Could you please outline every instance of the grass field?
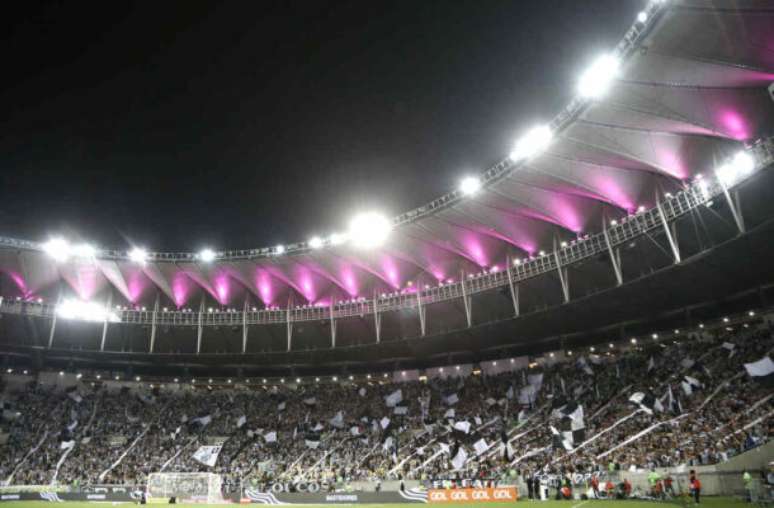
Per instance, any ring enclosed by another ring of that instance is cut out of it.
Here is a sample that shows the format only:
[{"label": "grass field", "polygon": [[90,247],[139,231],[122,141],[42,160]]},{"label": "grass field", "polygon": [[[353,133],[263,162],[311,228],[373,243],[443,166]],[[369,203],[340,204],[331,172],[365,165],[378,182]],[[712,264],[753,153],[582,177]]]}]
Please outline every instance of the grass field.
[{"label": "grass field", "polygon": [[[524,507],[533,506],[537,508],[652,508],[656,506],[682,506],[680,501],[665,502],[639,501],[632,500],[620,501],[591,500],[587,501],[545,501],[545,502],[522,500],[517,504]],[[717,497],[707,497],[697,506],[711,508],[738,508],[755,506],[736,499]],[[51,503],[41,501],[0,502],[0,508],[43,508]],[[358,505],[338,504],[339,507],[345,507],[390,508],[406,508],[408,504],[378,504]],[[480,503],[467,505],[453,505],[460,508],[502,508],[510,503]],[[94,508],[95,503],[77,502],[65,502],[67,508]],[[203,508],[207,505],[197,504],[179,504],[177,508]],[[314,508],[331,505],[319,505],[303,504],[304,508]]]}]

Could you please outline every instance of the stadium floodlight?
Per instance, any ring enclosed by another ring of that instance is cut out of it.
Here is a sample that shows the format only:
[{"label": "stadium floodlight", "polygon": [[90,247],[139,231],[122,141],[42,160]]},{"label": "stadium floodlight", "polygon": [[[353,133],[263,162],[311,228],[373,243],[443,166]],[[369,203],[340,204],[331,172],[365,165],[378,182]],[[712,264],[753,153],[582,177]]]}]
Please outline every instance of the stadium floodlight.
[{"label": "stadium floodlight", "polygon": [[214,251],[208,248],[205,248],[199,252],[198,257],[200,261],[207,263],[211,262],[215,260],[216,255]]},{"label": "stadium floodlight", "polygon": [[146,263],[148,256],[147,252],[144,248],[135,247],[130,251],[128,255],[130,260],[135,263],[142,265]]},{"label": "stadium floodlight", "polygon": [[285,247],[282,245],[277,245],[275,248],[275,254],[280,255],[285,253]]},{"label": "stadium floodlight", "polygon": [[472,195],[479,191],[481,187],[481,183],[479,179],[475,177],[468,176],[461,181],[459,189],[462,194],[468,196]]},{"label": "stadium floodlight", "polygon": [[748,153],[744,151],[739,151],[730,162],[716,169],[716,174],[718,178],[726,187],[730,187],[753,172],[755,166],[755,162],[752,156]]},{"label": "stadium floodlight", "polygon": [[509,157],[514,161],[528,159],[542,152],[548,147],[553,137],[553,133],[549,126],[545,125],[541,125],[533,128],[526,132],[517,142]]},{"label": "stadium floodlight", "polygon": [[599,56],[586,71],[582,74],[578,83],[578,92],[583,98],[592,99],[597,99],[603,96],[609,89],[613,81],[618,75],[620,64],[620,59],[610,54]]},{"label": "stadium floodlight", "polygon": [[69,243],[62,238],[56,237],[48,240],[42,247],[45,253],[57,262],[65,262],[70,257],[71,251]]},{"label": "stadium floodlight", "polygon": [[350,222],[349,229],[349,237],[355,246],[361,248],[374,248],[382,245],[389,235],[392,228],[391,222],[384,216],[376,212],[367,212],[356,215]]},{"label": "stadium floodlight", "polygon": [[647,12],[643,11],[642,11],[638,13],[637,17],[637,21],[641,23],[645,23],[647,21],[648,17],[648,16]]},{"label": "stadium floodlight", "polygon": [[71,254],[75,257],[85,259],[93,259],[96,255],[96,248],[90,244],[85,243],[76,245],[71,248]]},{"label": "stadium floodlight", "polygon": [[319,236],[315,236],[310,239],[308,243],[309,243],[309,246],[313,249],[318,249],[322,247],[323,245],[323,240]]},{"label": "stadium floodlight", "polygon": [[57,306],[56,310],[57,316],[63,319],[93,322],[119,322],[120,318],[113,310],[95,302],[90,302],[74,299],[66,299]]},{"label": "stadium floodlight", "polygon": [[340,245],[346,241],[347,240],[347,236],[345,234],[341,233],[332,233],[329,239],[331,245]]}]

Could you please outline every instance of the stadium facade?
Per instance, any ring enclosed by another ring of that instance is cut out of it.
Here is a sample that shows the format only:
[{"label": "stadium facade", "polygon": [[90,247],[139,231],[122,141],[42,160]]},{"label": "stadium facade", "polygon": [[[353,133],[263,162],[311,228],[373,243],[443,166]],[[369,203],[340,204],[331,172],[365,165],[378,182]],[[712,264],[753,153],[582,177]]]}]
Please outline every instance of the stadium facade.
[{"label": "stadium facade", "polygon": [[388,220],[389,235],[383,245],[365,250],[352,245],[359,239],[335,234],[299,243],[246,250],[163,253],[128,246],[123,250],[84,247],[82,239],[69,239],[70,246],[10,238],[0,238],[0,334],[7,363],[56,368],[100,365],[172,372],[202,369],[226,375],[290,375],[320,372],[382,370],[461,363],[575,347],[649,333],[657,329],[696,327],[705,317],[768,307],[774,273],[768,261],[774,251],[770,237],[774,205],[771,199],[774,121],[774,13],[765,1],[718,2],[685,0],[650,2],[612,52],[596,61],[581,79],[577,97],[548,124],[525,130],[510,155],[454,192]]}]

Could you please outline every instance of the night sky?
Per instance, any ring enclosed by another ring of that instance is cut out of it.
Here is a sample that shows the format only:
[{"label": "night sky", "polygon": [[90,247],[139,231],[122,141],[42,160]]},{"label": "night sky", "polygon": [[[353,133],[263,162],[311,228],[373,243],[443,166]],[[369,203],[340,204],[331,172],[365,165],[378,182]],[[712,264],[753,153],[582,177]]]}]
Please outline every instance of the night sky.
[{"label": "night sky", "polygon": [[377,208],[391,215],[419,205],[455,187],[462,176],[485,169],[505,156],[518,134],[536,122],[550,120],[571,97],[578,73],[599,53],[613,48],[644,4],[645,0],[378,1],[306,2],[299,1],[189,2],[13,2],[4,6],[0,27],[0,234],[42,241],[55,232],[114,248],[126,248],[130,242],[156,250],[197,250],[206,245],[217,249],[259,247],[304,240],[343,229],[353,211]]}]

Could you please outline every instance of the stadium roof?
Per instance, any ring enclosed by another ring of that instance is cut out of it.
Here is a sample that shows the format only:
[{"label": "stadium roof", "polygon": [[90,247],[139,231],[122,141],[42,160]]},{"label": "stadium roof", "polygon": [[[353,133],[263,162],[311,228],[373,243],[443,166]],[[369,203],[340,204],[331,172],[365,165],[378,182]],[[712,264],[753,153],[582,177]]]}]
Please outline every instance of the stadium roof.
[{"label": "stadium roof", "polygon": [[57,263],[43,251],[43,243],[4,238],[0,256],[0,268],[12,282],[2,290],[8,296],[54,299],[60,280],[81,300],[104,299],[108,290],[122,297],[111,301],[131,306],[152,306],[157,293],[162,295],[162,306],[199,309],[203,294],[211,306],[241,310],[244,305],[270,308],[303,305],[327,307],[337,302],[457,282],[469,274],[502,270],[509,261],[527,259],[601,230],[602,226],[656,206],[659,201],[686,188],[699,174],[712,175],[721,162],[774,132],[774,103],[766,88],[774,81],[774,11],[769,1],[665,0],[650,2],[623,39],[602,61],[591,58],[589,74],[567,87],[580,87],[578,97],[540,131],[526,129],[522,140],[515,140],[515,153],[461,189],[393,219],[390,235],[381,247],[361,250],[332,237],[291,245],[230,252],[196,253],[149,253],[141,264],[130,256],[133,245],[118,251],[98,249],[94,258],[73,256]]}]

